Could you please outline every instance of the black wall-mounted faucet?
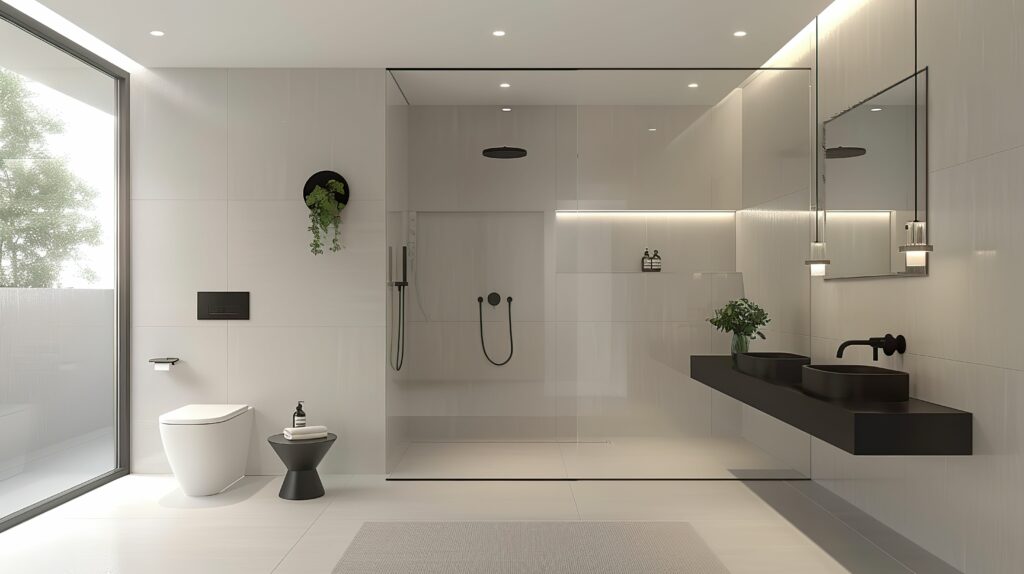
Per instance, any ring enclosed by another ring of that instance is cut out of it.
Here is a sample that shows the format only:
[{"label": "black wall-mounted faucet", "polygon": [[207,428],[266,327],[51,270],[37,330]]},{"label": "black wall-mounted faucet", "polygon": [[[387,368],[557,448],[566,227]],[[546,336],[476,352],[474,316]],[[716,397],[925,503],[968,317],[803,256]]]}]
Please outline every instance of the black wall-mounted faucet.
[{"label": "black wall-mounted faucet", "polygon": [[872,337],[866,340],[849,340],[842,343],[837,350],[837,358],[842,358],[845,349],[850,346],[871,346],[873,354],[873,360],[878,361],[878,353],[881,348],[886,356],[891,356],[897,352],[901,354],[905,353],[906,349],[906,338],[902,335],[894,336],[888,333],[883,337]]}]

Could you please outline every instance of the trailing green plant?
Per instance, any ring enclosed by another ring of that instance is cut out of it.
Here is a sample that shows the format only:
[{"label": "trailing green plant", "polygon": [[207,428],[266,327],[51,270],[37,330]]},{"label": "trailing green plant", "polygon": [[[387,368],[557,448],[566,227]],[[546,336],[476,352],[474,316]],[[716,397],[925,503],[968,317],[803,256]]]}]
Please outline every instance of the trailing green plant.
[{"label": "trailing green plant", "polygon": [[751,339],[758,337],[765,340],[765,335],[759,330],[769,324],[771,320],[766,311],[746,298],[731,301],[721,308],[715,311],[714,316],[706,320],[720,331],[729,332],[736,336]]},{"label": "trailing green plant", "polygon": [[335,252],[341,249],[339,230],[341,222],[341,211],[345,208],[345,204],[340,203],[335,197],[344,194],[344,184],[334,179],[328,181],[326,189],[322,186],[316,185],[305,201],[309,211],[310,225],[308,229],[312,234],[312,240],[310,244],[311,251],[314,255],[323,254],[323,239],[330,234],[331,242],[330,251]]}]

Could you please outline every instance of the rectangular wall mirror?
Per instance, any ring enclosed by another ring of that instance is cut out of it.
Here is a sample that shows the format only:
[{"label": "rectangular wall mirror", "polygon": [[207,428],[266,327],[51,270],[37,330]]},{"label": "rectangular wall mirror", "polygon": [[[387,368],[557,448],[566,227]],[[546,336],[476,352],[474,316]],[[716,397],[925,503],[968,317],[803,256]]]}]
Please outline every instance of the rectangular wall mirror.
[{"label": "rectangular wall mirror", "polygon": [[827,268],[825,279],[895,276],[919,276],[927,274],[927,258],[920,266],[913,260],[907,266],[907,255],[900,252],[900,246],[907,243],[907,224],[913,221],[927,222],[927,72],[926,68],[824,122],[822,153],[825,224],[824,229],[831,264]]}]

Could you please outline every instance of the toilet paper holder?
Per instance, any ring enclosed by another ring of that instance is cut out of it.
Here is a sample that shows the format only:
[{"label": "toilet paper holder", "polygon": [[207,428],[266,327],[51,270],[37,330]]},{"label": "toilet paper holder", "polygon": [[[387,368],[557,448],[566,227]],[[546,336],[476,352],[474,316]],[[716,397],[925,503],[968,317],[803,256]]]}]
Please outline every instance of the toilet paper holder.
[{"label": "toilet paper holder", "polygon": [[149,362],[154,364],[154,370],[159,371],[169,371],[171,367],[177,363],[180,359],[176,357],[165,357],[161,358],[155,358],[149,359]]}]

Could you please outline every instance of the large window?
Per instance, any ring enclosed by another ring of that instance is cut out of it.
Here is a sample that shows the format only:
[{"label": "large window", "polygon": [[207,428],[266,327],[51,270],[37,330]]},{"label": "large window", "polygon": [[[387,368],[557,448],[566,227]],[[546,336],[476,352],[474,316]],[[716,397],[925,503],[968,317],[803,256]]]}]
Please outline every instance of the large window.
[{"label": "large window", "polygon": [[123,472],[126,466],[124,420],[124,303],[127,293],[120,287],[124,261],[119,244],[123,240],[124,150],[126,135],[123,130],[124,76],[102,71],[59,47],[60,38],[43,39],[10,21],[0,18],[0,529]]}]

